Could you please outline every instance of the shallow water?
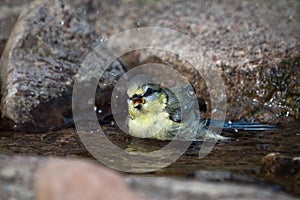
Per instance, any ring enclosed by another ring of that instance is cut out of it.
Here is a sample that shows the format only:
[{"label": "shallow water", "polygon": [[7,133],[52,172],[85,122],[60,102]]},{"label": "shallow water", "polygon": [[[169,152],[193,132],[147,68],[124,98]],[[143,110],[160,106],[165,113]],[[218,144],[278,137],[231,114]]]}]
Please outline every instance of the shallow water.
[{"label": "shallow water", "polygon": [[[174,163],[165,168],[148,174],[155,175],[174,176],[185,177],[198,170],[228,170],[257,177],[263,180],[282,185],[290,193],[296,195],[300,195],[299,186],[299,180],[289,175],[285,174],[274,176],[260,173],[260,168],[262,164],[261,159],[266,155],[272,152],[277,152],[287,156],[296,157],[300,155],[300,127],[291,127],[273,131],[245,132],[241,131],[237,133],[229,133],[225,134],[234,140],[229,143],[216,144],[212,151],[204,158],[199,158],[198,153],[201,143],[197,142],[193,143],[183,156]],[[51,155],[55,156],[76,157],[94,159],[91,155],[85,148],[78,136],[74,128],[52,132],[37,134],[31,134],[19,132],[0,131],[0,153],[11,154],[36,155],[41,155],[46,156]],[[111,141],[123,149],[127,148],[132,150],[149,152],[160,148],[167,144],[166,142],[155,140],[133,138],[120,133],[117,128],[110,125],[102,126]],[[106,153],[110,155],[111,151]],[[139,166],[142,168],[148,166]]]}]

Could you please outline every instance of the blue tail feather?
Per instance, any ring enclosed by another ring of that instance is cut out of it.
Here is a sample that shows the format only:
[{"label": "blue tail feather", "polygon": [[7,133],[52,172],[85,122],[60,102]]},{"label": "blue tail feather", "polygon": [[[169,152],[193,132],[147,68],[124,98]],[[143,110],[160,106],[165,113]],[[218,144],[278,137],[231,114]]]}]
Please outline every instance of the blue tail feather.
[{"label": "blue tail feather", "polygon": [[274,125],[258,123],[251,121],[249,122],[244,119],[242,119],[236,122],[228,121],[224,121],[226,122],[216,120],[208,119],[204,119],[207,121],[206,126],[207,127],[218,127],[218,128],[222,127],[223,129],[223,131],[233,132],[244,131],[263,131],[274,130],[278,129],[278,127]]}]

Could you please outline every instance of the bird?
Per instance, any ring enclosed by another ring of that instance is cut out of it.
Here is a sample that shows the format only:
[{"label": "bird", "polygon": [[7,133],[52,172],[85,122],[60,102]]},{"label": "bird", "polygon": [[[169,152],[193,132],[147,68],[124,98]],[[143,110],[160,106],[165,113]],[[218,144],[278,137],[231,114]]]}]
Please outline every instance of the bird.
[{"label": "bird", "polygon": [[198,141],[204,141],[208,139],[212,139],[219,142],[229,141],[231,138],[224,137],[206,128],[206,121],[201,118],[199,114],[197,99],[194,88],[193,86],[189,85],[170,87],[163,87],[160,83],[152,82],[142,77],[130,82],[127,91],[128,98],[127,102],[129,115],[127,119],[128,134],[134,137],[143,138],[149,138],[161,140],[173,140]]}]

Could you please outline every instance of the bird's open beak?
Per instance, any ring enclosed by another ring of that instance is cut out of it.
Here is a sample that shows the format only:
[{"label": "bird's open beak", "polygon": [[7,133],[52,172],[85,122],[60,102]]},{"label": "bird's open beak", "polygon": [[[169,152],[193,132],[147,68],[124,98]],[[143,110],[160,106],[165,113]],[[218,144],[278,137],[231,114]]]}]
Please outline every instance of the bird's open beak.
[{"label": "bird's open beak", "polygon": [[142,98],[135,98],[133,99],[132,100],[132,106],[135,108],[141,107],[141,105],[145,103],[145,100]]}]

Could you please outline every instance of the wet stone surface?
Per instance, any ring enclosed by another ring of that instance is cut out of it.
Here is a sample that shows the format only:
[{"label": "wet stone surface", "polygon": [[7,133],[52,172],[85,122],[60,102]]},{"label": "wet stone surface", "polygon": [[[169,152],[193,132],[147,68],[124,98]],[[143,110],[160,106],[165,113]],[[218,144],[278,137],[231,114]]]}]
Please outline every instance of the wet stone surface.
[{"label": "wet stone surface", "polygon": [[[287,175],[283,174],[274,176],[275,175],[266,172],[265,163],[261,161],[268,154],[274,152],[279,152],[283,155],[292,157],[296,157],[300,155],[300,137],[299,139],[300,130],[298,126],[293,128],[281,129],[277,131],[253,132],[240,132],[227,134],[227,136],[234,138],[232,142],[224,144],[217,144],[206,158],[199,158],[198,155],[201,143],[193,143],[184,155],[174,163],[167,167],[155,172],[148,174],[151,176],[195,177],[191,179],[197,179],[197,171],[202,170],[223,170],[230,171],[233,175],[228,179],[224,174],[223,179],[215,180],[212,178],[208,178],[208,182],[223,182],[229,181],[237,183],[242,182],[246,185],[256,183],[258,179],[271,184],[271,188],[278,190],[284,189],[290,193],[296,195],[300,195],[296,186],[300,184],[297,173]],[[1,131],[0,144],[1,153],[11,155],[18,154],[52,156],[60,156],[78,158],[85,158],[94,159],[87,151],[78,136],[74,129],[66,129],[60,131],[43,134],[31,134],[17,133],[13,134],[5,131]],[[111,141],[122,149],[127,149],[131,151],[135,151],[150,152],[160,148],[167,144],[167,142],[133,138],[125,135],[112,126],[104,125],[103,129]],[[111,152],[106,153],[115,159]],[[270,185],[265,184],[268,189]],[[272,168],[273,164],[268,167]],[[210,176],[206,174],[206,178]],[[275,184],[273,188],[272,184]]]},{"label": "wet stone surface", "polygon": [[[103,50],[97,55],[97,58],[93,57],[89,62],[97,66],[92,68],[103,72],[107,66],[107,69],[104,74],[96,98],[98,104],[107,107],[108,103],[108,95],[113,83],[110,73],[119,74],[112,78],[117,79],[124,71],[123,65],[118,59],[111,63],[111,65],[106,66],[107,59],[114,54],[104,43],[101,43],[101,38],[94,28],[89,24],[85,18],[80,16],[62,2],[52,0],[50,1],[38,1],[34,2],[24,9],[6,46],[6,49],[1,58],[0,68],[1,70],[1,108],[2,126],[16,130],[23,130],[31,132],[56,130],[66,126],[63,118],[72,118],[71,105],[72,91],[75,78],[83,82],[88,82],[91,78],[92,70],[85,75],[88,77],[75,77],[81,63],[94,47],[100,44],[103,46]],[[103,109],[103,115],[108,111]],[[88,104],[88,100],[84,103]]]},{"label": "wet stone surface", "polygon": [[[299,57],[300,49],[299,40],[300,30],[299,1],[279,2],[258,1],[254,2],[233,0],[225,3],[218,1],[208,2],[190,1],[186,2],[152,1],[115,1],[115,3],[101,2],[94,1],[91,3],[100,13],[104,13],[104,17],[96,21],[96,28],[109,37],[122,31],[152,26],[157,27],[170,28],[185,34],[199,42],[199,48],[191,51],[200,52],[199,56],[205,57],[207,63],[197,63],[201,67],[200,74],[188,63],[196,59],[186,60],[173,53],[155,49],[151,50],[147,49],[134,51],[128,54],[125,60],[131,67],[150,62],[158,62],[174,68],[184,75],[197,90],[198,95],[202,96],[208,103],[211,110],[210,97],[215,94],[213,90],[207,90],[206,82],[213,69],[221,73],[224,78],[227,98],[227,115],[229,120],[238,120],[243,116],[249,120],[253,118],[262,122],[277,124],[279,123],[287,125],[294,122],[299,123],[299,97],[300,91]],[[152,40],[152,44],[158,43],[163,46],[169,47],[174,50],[187,48],[187,44],[180,40],[159,37]],[[91,16],[90,21],[95,21],[97,14]],[[215,77],[213,73],[211,80]]]},{"label": "wet stone surface", "polygon": [[0,6],[1,4],[0,11],[0,58],[10,35],[17,20],[19,15],[22,11],[32,0],[10,0],[12,1],[4,0],[0,0]]}]

